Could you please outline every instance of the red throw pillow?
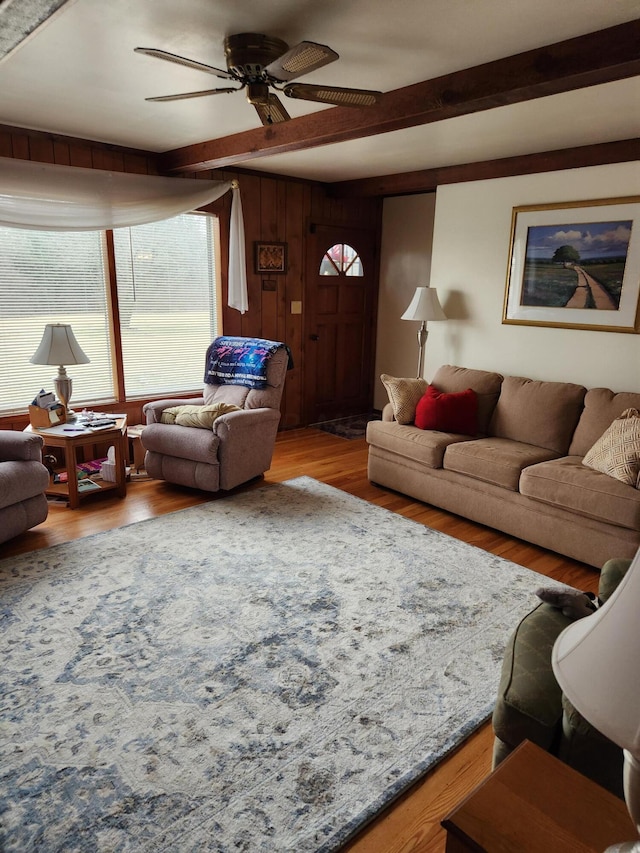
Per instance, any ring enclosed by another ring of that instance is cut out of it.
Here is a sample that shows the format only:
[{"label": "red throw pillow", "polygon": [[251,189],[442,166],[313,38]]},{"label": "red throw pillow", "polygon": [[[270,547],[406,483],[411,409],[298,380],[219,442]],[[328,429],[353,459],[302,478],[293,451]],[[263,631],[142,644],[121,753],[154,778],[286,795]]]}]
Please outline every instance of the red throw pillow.
[{"label": "red throw pillow", "polygon": [[467,435],[477,435],[477,425],[478,403],[476,392],[471,389],[453,393],[444,393],[430,385],[416,406],[415,426],[423,430],[430,429]]}]

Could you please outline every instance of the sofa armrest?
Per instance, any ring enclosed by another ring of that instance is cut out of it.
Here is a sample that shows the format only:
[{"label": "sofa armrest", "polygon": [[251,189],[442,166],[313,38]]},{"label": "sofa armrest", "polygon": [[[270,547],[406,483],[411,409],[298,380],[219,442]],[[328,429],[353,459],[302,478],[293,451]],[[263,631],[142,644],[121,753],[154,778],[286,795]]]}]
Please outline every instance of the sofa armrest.
[{"label": "sofa armrest", "polygon": [[181,398],[152,401],[143,406],[143,412],[146,418],[146,424],[159,423],[162,413],[165,409],[181,405],[204,405],[204,397],[187,399]]},{"label": "sofa armrest", "polygon": [[34,433],[27,433],[9,430],[2,430],[0,433],[0,461],[42,461],[42,449],[44,442],[41,435]]},{"label": "sofa armrest", "polygon": [[388,403],[384,406],[381,419],[387,422],[395,420],[393,408],[392,403]]},{"label": "sofa armrest", "polygon": [[213,432],[219,439],[218,457],[220,465],[220,488],[227,490],[263,473],[270,467],[280,416],[279,410],[268,408],[256,408],[228,413],[216,419],[213,424]]}]

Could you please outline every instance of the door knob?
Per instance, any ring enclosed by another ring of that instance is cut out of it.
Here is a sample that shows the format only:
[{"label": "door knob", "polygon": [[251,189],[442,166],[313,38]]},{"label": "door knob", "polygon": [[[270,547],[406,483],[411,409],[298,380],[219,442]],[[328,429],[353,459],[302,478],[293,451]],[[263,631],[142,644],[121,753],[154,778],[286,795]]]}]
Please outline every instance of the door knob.
[{"label": "door knob", "polygon": [[314,341],[318,341],[319,339],[319,335],[315,334],[311,334],[310,336],[310,340]]}]

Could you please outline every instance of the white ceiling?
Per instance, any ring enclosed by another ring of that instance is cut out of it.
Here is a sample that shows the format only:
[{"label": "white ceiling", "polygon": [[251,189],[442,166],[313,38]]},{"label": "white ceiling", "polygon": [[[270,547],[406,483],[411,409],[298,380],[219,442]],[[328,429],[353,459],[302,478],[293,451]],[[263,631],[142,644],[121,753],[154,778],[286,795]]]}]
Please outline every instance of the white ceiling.
[{"label": "white ceiling", "polygon": [[[303,81],[387,91],[555,42],[640,18],[640,0],[373,0],[107,0],[70,0],[0,61],[0,124],[18,126],[159,152],[259,127],[258,117],[241,93],[162,103],[146,103],[144,97],[210,88],[226,84],[209,75],[132,52],[136,46],[159,48],[224,68],[223,40],[226,34],[251,31],[280,37],[292,45],[305,38],[332,46],[340,55],[340,60],[304,77]],[[362,178],[628,138],[640,137],[640,76],[365,139],[252,160],[249,168],[326,181]],[[327,108],[307,102],[284,99],[292,117]],[[5,13],[15,27],[20,0],[0,0],[0,29]]]}]

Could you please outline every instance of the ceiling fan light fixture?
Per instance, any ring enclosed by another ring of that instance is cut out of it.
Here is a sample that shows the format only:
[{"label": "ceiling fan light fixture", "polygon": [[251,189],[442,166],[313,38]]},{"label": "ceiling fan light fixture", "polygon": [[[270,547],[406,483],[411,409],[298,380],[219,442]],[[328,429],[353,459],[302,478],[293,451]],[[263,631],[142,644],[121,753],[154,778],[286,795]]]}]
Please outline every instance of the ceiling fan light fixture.
[{"label": "ceiling fan light fixture", "polygon": [[259,104],[268,104],[270,96],[268,83],[252,82],[247,84],[246,89],[246,97],[249,103],[254,105]]}]

